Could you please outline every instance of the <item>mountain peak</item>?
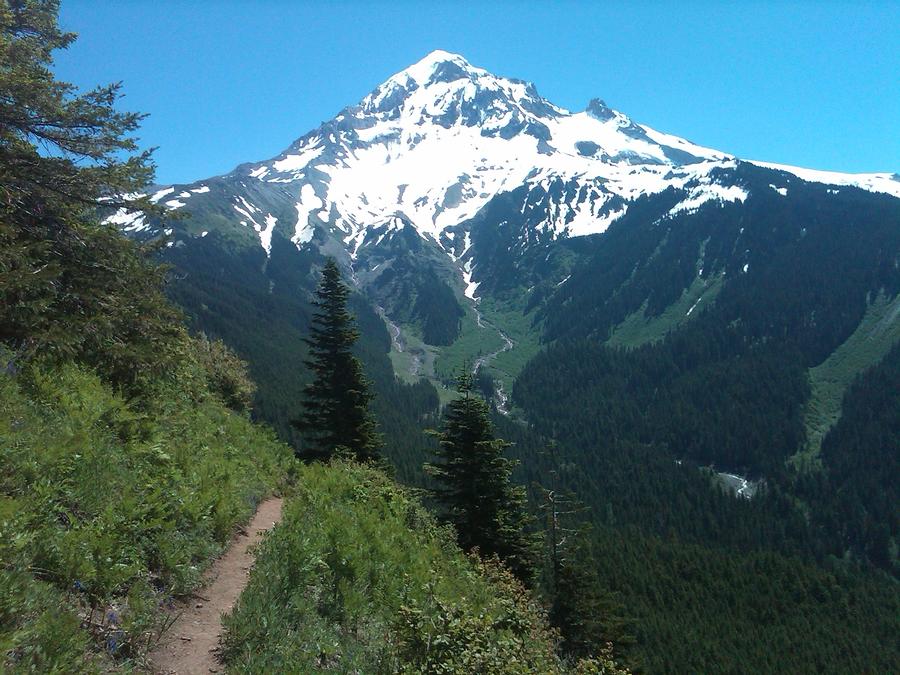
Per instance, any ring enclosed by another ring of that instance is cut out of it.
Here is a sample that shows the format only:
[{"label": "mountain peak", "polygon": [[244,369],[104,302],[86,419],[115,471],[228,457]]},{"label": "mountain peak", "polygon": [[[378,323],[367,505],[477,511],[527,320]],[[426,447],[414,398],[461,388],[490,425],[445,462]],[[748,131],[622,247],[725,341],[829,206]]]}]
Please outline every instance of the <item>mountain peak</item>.
[{"label": "mountain peak", "polygon": [[[366,237],[396,216],[423,235],[442,242],[458,257],[466,250],[456,228],[476,217],[496,196],[522,189],[535,200],[520,213],[537,214],[530,225],[551,236],[576,236],[600,232],[626,212],[632,200],[673,187],[693,190],[688,201],[692,209],[705,201],[738,198],[744,191],[720,189],[710,176],[715,169],[734,167],[732,156],[638,124],[600,99],[593,99],[582,113],[566,110],[541,97],[534,85],[522,80],[500,76],[471,64],[461,55],[437,49],[385,81],[363,99],[295,141],[287,150],[271,160],[242,165],[229,176],[238,182],[224,210],[241,226],[255,229],[268,255],[276,222],[296,219],[277,228],[295,226],[291,240],[298,248],[309,243],[318,232],[338,233],[352,256],[370,240]],[[887,175],[848,176],[776,166],[808,180],[853,185],[900,195],[900,182]],[[173,210],[186,206],[190,200],[206,201],[216,182],[205,181],[192,188],[173,186],[158,190],[153,199]],[[142,231],[147,225],[124,212],[109,220],[132,232]]]},{"label": "mountain peak", "polygon": [[467,60],[462,55],[444,50],[437,49],[430,52],[418,63],[429,62],[454,61],[468,64]]},{"label": "mountain peak", "polygon": [[383,114],[393,119],[399,116],[414,117],[416,124],[424,120],[437,120],[442,127],[459,121],[470,126],[484,123],[485,115],[501,117],[511,110],[516,122],[521,122],[524,117],[547,115],[552,117],[561,111],[539,96],[533,85],[519,80],[504,78],[472,65],[463,56],[442,50],[434,50],[416,63],[391,76],[360,102],[359,108],[367,114]]},{"label": "mountain peak", "polygon": [[417,81],[424,84],[438,68],[445,64],[452,64],[464,70],[471,70],[473,67],[464,57],[458,54],[438,49],[431,52],[414,64],[403,71]]},{"label": "mountain peak", "polygon": [[[624,115],[595,99],[584,113],[572,113],[541,97],[533,83],[497,75],[469,63],[462,55],[438,49],[383,82],[362,100],[300,139],[276,160],[251,167],[247,175],[261,182],[301,183],[294,240],[299,246],[309,241],[319,224],[344,232],[354,256],[368,229],[399,213],[419,232],[437,239],[444,230],[474,217],[495,195],[525,184],[541,192],[549,184],[569,185],[574,190],[548,227],[555,233],[583,234],[600,231],[625,211],[621,204],[642,194],[661,191],[674,182],[682,185],[728,157],[680,139],[639,127]],[[674,167],[707,164],[688,168],[669,176]]]},{"label": "mountain peak", "polygon": [[[474,67],[461,55],[442,50],[434,50],[417,62],[392,76],[385,84],[391,83],[407,87],[413,83],[420,87],[425,86],[436,81],[450,81],[464,78],[473,79],[481,75],[487,75],[486,71]],[[453,75],[448,79],[447,74]]]}]

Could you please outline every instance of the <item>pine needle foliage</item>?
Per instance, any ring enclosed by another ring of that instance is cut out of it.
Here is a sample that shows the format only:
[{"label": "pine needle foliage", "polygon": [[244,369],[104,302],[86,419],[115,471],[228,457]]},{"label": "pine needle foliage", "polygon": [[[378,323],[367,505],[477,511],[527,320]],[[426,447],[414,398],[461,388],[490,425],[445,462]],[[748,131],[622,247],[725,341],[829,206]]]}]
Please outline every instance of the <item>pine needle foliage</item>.
[{"label": "pine needle foliage", "polygon": [[534,537],[527,533],[531,519],[528,515],[524,488],[511,485],[510,475],[515,463],[502,454],[512,444],[494,437],[487,403],[475,393],[473,377],[464,372],[457,380],[458,398],[448,403],[441,432],[431,432],[439,441],[438,462],[425,465],[425,470],[439,483],[432,493],[444,509],[444,520],[456,528],[459,545],[465,550],[477,549],[483,556],[497,555],[521,580],[530,581],[534,575],[536,546]]},{"label": "pine needle foliage", "polygon": [[0,116],[0,209],[10,209],[33,216],[42,215],[47,206],[55,203],[80,204],[93,209],[100,198],[116,205],[149,206],[147,200],[128,199],[122,196],[137,192],[152,179],[151,151],[139,152],[136,140],[132,135],[143,118],[142,114],[117,111],[113,106],[120,96],[121,83],[105,85],[80,94],[72,84],[57,80],[50,69],[53,51],[67,48],[75,39],[75,34],[61,31],[57,23],[59,2],[55,0],[4,0],[0,5]]},{"label": "pine needle foliage", "polygon": [[304,447],[297,455],[306,460],[328,460],[336,454],[347,454],[359,461],[373,461],[378,459],[380,441],[369,406],[372,396],[360,362],[352,353],[353,346],[359,336],[354,319],[347,309],[349,290],[343,282],[336,262],[329,258],[323,267],[321,280],[313,304],[315,310],[309,335],[305,340],[309,348],[310,358],[304,362],[313,374],[313,381],[305,387],[301,416],[293,422],[295,427],[304,434]]}]

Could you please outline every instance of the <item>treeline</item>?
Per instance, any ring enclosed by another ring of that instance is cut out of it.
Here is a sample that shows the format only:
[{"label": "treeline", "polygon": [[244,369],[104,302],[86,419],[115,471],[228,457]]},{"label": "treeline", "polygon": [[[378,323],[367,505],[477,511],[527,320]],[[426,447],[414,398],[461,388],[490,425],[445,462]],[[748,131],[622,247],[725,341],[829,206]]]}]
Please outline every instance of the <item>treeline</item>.
[{"label": "treeline", "polygon": [[[617,438],[664,445],[672,456],[779,481],[783,478],[786,459],[803,448],[806,438],[802,412],[810,393],[806,369],[820,363],[854,332],[869,304],[881,291],[893,298],[900,290],[900,273],[895,263],[900,244],[900,207],[896,199],[851,188],[833,190],[742,163],[727,176],[748,188],[750,195],[743,204],[709,204],[695,212],[660,217],[685,194],[675,190],[640,200],[596,242],[593,256],[577,268],[540,310],[547,340],[553,341],[548,354],[537,357],[519,380],[516,392],[531,415],[557,418],[576,400],[585,402],[592,414],[586,424],[557,423],[565,428],[602,427]],[[668,317],[670,333],[661,341],[625,351],[606,350],[600,347],[627,318],[661,319],[677,300],[697,286],[721,286],[717,294],[691,306],[691,316]],[[784,197],[769,186],[772,181],[788,186]]]},{"label": "treeline", "polygon": [[[529,487],[534,508],[555,471],[560,487],[571,489],[590,510],[583,517],[600,529],[581,536],[592,544],[577,555],[593,555],[596,576],[571,597],[595,596],[595,614],[607,624],[594,634],[617,642],[617,657],[636,661],[650,671],[697,669],[739,672],[770,668],[773,650],[759,646],[787,644],[785,637],[803,622],[801,609],[784,601],[770,627],[750,632],[747,614],[722,612],[720,621],[696,614],[692,643],[705,646],[694,651],[683,639],[677,609],[664,609],[681,593],[709,599],[710,577],[697,571],[681,576],[687,558],[693,570],[712,560],[738,586],[728,605],[758,608],[758,574],[773,574],[775,578],[794,566],[803,584],[815,568],[799,563],[803,556],[824,556],[833,550],[808,524],[783,463],[802,439],[802,403],[809,394],[801,355],[740,337],[740,324],[720,325],[715,331],[705,316],[660,343],[632,350],[609,350],[593,340],[562,340],[529,365],[516,387],[517,401],[529,413],[530,429],[502,416],[494,418],[497,436],[515,443],[508,453],[521,461],[511,479]],[[371,407],[385,439],[385,451],[403,482],[425,485],[420,464],[437,446],[421,430],[440,427],[436,393],[428,383],[411,386],[397,383],[386,355],[390,342],[383,322],[361,297],[350,295],[350,306],[359,323],[361,335],[355,349],[376,394]],[[265,367],[261,389],[270,391],[286,431],[308,377],[301,363],[306,351],[296,349],[306,326],[279,333],[277,317],[289,307],[278,295],[291,293],[269,284],[259,261],[245,272],[260,279],[248,303],[273,314],[260,320],[274,329],[268,334],[245,325],[240,311],[211,334],[225,337],[246,335],[251,348],[242,355]],[[700,468],[709,463],[766,478],[757,499],[735,499]],[[875,629],[855,621],[847,623],[847,635],[862,642],[893,627],[885,605],[874,601],[874,590],[862,598],[858,611],[872,617]],[[825,615],[812,612],[810,650],[832,654],[826,635],[835,627]],[[831,660],[831,671],[843,672],[864,660],[849,653]],[[231,263],[227,249],[218,248],[206,255],[225,275]],[[772,569],[737,564],[746,554],[765,556]],[[610,548],[631,541],[638,552],[627,558],[610,555]],[[659,567],[646,576],[640,560],[644,555],[656,558]],[[841,590],[864,579],[851,576],[834,576]],[[893,587],[873,579],[865,581],[892,599]],[[183,289],[200,282],[189,277],[173,283]],[[671,580],[671,585],[654,585],[656,574]],[[310,280],[294,281],[308,296]],[[301,372],[296,379],[286,376],[290,366]],[[217,287],[211,280],[206,292],[213,296]],[[548,571],[542,571],[541,583],[548,586]],[[801,661],[786,661],[786,672]]]},{"label": "treeline", "polygon": [[[588,337],[606,340],[617,325],[644,306],[646,317],[660,317],[696,280],[710,281],[724,274],[724,283],[713,308],[716,323],[730,327],[744,343],[774,341],[788,349],[799,350],[806,368],[821,362],[854,331],[866,308],[868,298],[883,288],[891,298],[900,290],[900,273],[896,266],[896,253],[900,247],[900,206],[895,198],[848,187],[836,190],[741,162],[736,169],[720,170],[722,178],[746,188],[750,194],[742,204],[709,202],[698,210],[667,215],[667,210],[686,197],[685,191],[670,189],[656,196],[640,198],[606,233],[592,239],[593,251],[546,303],[541,311],[547,341]],[[784,185],[787,193],[782,197],[769,184]]]}]

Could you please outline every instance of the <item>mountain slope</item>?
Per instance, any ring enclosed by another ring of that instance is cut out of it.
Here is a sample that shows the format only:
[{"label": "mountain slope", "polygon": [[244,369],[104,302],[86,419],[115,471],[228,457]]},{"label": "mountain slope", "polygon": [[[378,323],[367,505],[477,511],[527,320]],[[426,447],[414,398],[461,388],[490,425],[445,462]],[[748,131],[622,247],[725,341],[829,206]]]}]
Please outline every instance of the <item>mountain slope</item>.
[{"label": "mountain slope", "polygon": [[[595,99],[583,112],[571,113],[540,97],[532,83],[492,75],[455,55],[437,50],[388,80],[271,160],[241,165],[228,175],[155,191],[150,198],[184,217],[166,224],[118,212],[109,219],[137,238],[168,234],[167,258],[185,273],[173,288],[199,328],[230,339],[254,365],[263,357],[274,365],[254,372],[262,384],[259,401],[284,429],[289,412],[276,412],[269,380],[280,381],[279,390],[296,390],[301,370],[275,366],[290,362],[289,334],[305,326],[304,306],[322,256],[335,255],[360,293],[359,312],[368,314],[367,306],[390,323],[392,359],[411,381],[423,375],[438,387],[463,363],[484,364],[507,391],[537,343],[579,336],[631,347],[658,340],[716,306],[724,321],[742,321],[745,339],[784,341],[801,352],[803,368],[817,368],[848,338],[862,320],[868,300],[883,292],[888,303],[897,295],[894,196],[900,196],[900,177],[888,174],[847,175],[747,162],[639,124]],[[897,331],[886,329],[884,343],[859,361],[856,373],[877,361]],[[248,317],[270,324],[274,340],[262,340]],[[829,392],[829,420],[849,378]],[[803,438],[791,433],[788,444],[803,446]],[[527,319],[509,323],[516,311]]]},{"label": "mountain slope", "polygon": [[[528,237],[565,237],[599,233],[626,213],[633,199],[674,187],[689,190],[675,210],[692,210],[707,201],[742,201],[747,194],[738,184],[718,182],[709,175],[716,169],[734,167],[737,159],[639,124],[595,99],[583,112],[571,113],[540,97],[531,83],[499,77],[471,65],[458,55],[437,51],[383,83],[358,103],[294,142],[286,151],[272,160],[241,165],[230,174],[187,185],[163,187],[152,195],[154,201],[191,214],[178,229],[181,236],[202,236],[213,228],[243,242],[255,240],[270,256],[273,236],[285,237],[301,249],[312,245],[355,259],[365,248],[376,247],[408,226],[455,263],[469,250],[469,241],[457,226],[471,219],[496,196],[524,187],[527,195],[522,208],[529,212],[546,199],[553,205],[528,223]],[[812,180],[861,185],[900,196],[900,179],[887,174],[847,175],[795,169],[795,173]],[[154,227],[121,211],[111,219],[128,232],[141,233]],[[477,250],[468,256],[477,264]]]},{"label": "mountain slope", "polygon": [[[167,234],[170,247],[211,249],[203,239],[217,237],[218,250],[256,265],[274,290],[285,278],[311,289],[317,256],[336,255],[353,282],[382,314],[406,333],[400,340],[418,344],[411,366],[414,376],[427,375],[438,387],[448,368],[474,361],[499,339],[496,331],[482,326],[473,301],[499,292],[517,311],[539,305],[570,272],[579,240],[602,232],[636,208],[641,198],[674,191],[676,198],[653,213],[644,207],[637,218],[652,221],[696,212],[704,204],[742,204],[748,197],[748,186],[739,179],[750,168],[741,160],[637,123],[595,99],[583,112],[569,112],[540,97],[533,84],[489,74],[457,55],[436,51],[399,73],[270,160],[240,165],[231,173],[185,185],[159,187],[150,197],[184,218],[167,224],[119,211],[108,219],[138,239]],[[900,178],[889,174],[839,174],[778,166],[757,189],[783,194],[806,179],[900,195]],[[441,349],[465,335],[470,336],[442,361]],[[496,372],[509,387],[516,368]]]},{"label": "mountain slope", "polygon": [[[618,451],[603,440],[609,430],[654,452],[667,485],[681,484],[669,465],[684,460],[744,474],[794,494],[793,471],[812,467],[827,428],[840,418],[840,400],[855,375],[875,366],[896,340],[898,313],[885,312],[872,339],[853,338],[866,319],[895,303],[899,290],[900,179],[894,174],[838,174],[745,161],[638,124],[597,100],[576,114],[542,99],[532,84],[493,75],[447,52],[435,52],[399,73],[270,160],[241,165],[225,176],[155,190],[150,198],[184,217],[168,224],[116,212],[110,219],[136,238],[169,234],[165,256],[178,270],[171,289],[198,328],[228,340],[248,360],[260,385],[257,413],[276,422],[285,437],[305,373],[302,364],[308,297],[324,255],[336,256],[357,293],[354,308],[364,326],[361,346],[376,386],[404,478],[416,481],[424,442],[415,439],[416,430],[429,421],[455,367],[481,367],[485,388],[503,412],[509,412],[506,397],[523,368],[512,403],[543,435],[571,444],[577,461],[593,465],[586,455]],[[391,366],[407,381],[430,380],[410,387],[394,381]]]}]

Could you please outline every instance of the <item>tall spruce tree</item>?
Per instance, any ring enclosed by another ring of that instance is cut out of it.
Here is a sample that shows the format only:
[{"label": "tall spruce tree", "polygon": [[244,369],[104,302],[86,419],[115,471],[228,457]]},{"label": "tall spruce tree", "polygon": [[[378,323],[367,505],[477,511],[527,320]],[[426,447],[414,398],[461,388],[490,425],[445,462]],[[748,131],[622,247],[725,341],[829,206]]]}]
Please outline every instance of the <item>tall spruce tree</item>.
[{"label": "tall spruce tree", "polygon": [[346,308],[349,291],[342,281],[339,269],[334,259],[329,258],[323,267],[321,280],[313,304],[315,310],[309,336],[306,340],[311,354],[304,364],[313,372],[313,381],[305,387],[301,416],[292,424],[303,433],[304,444],[298,454],[301,458],[311,460],[327,460],[336,454],[348,453],[358,461],[378,460],[380,441],[369,406],[372,396],[360,362],[352,353],[352,347],[359,336],[354,319]]},{"label": "tall spruce tree", "polygon": [[446,508],[442,518],[456,527],[459,545],[466,550],[477,549],[483,557],[496,554],[522,581],[531,581],[535,570],[535,537],[527,533],[530,518],[527,512],[524,488],[510,484],[510,475],[515,462],[503,456],[504,450],[512,444],[494,437],[487,403],[473,392],[474,383],[472,375],[465,373],[457,379],[457,391],[461,396],[448,403],[441,432],[431,432],[439,439],[438,462],[425,465],[426,471],[436,479],[439,485],[434,491],[435,498]]}]

